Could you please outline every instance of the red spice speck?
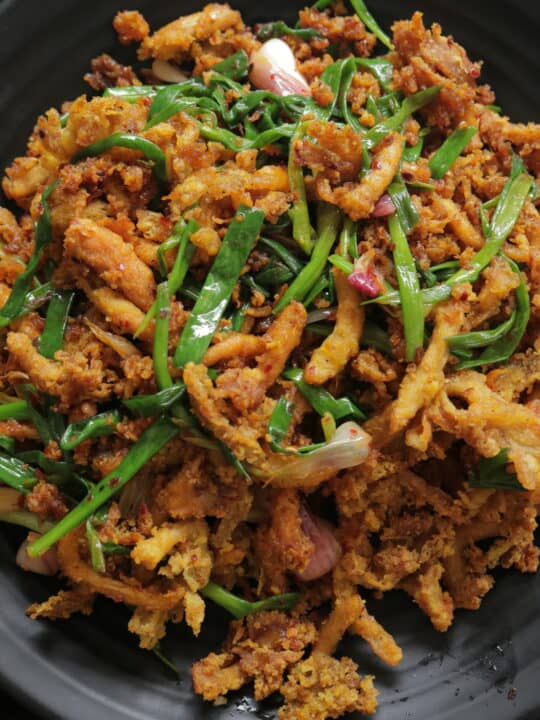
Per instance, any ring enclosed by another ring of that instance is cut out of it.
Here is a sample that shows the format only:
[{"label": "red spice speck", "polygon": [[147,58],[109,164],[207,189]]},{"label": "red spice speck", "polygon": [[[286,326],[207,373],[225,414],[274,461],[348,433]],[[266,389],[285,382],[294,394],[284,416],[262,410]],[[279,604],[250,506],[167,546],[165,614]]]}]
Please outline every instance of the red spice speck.
[{"label": "red spice speck", "polygon": [[117,486],[119,484],[120,480],[120,479],[117,475],[109,480],[109,487],[113,488]]}]

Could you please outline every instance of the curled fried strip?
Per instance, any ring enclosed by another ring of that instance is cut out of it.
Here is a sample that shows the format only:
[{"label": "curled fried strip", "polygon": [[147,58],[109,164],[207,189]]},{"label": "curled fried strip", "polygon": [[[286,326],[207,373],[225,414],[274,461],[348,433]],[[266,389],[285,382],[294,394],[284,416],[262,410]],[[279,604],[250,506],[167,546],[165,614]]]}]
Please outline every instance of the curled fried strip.
[{"label": "curled fried strip", "polygon": [[154,300],[156,286],[151,269],[140,260],[131,246],[122,239],[119,235],[89,219],[80,218],[73,221],[66,232],[64,244],[65,252],[70,256],[90,266],[114,289],[119,288],[126,297],[143,310],[148,310]]},{"label": "curled fried strip", "polygon": [[262,337],[253,335],[231,332],[226,337],[210,347],[206,352],[202,361],[205,366],[210,367],[224,361],[240,357],[247,358],[259,355],[265,351],[266,347],[266,343]]},{"label": "curled fried strip", "polygon": [[314,648],[314,652],[323,653],[330,655],[334,654],[339,642],[349,627],[351,627],[359,618],[363,611],[363,600],[357,595],[350,595],[343,599],[337,600],[332,611],[320,629],[318,638]]},{"label": "curled fried strip", "polygon": [[[440,428],[464,440],[485,457],[494,457],[501,449],[508,448],[508,459],[514,464],[519,481],[526,489],[533,490],[537,488],[540,475],[540,418],[530,409],[517,403],[506,402],[499,395],[488,388],[485,375],[467,370],[448,379],[443,390],[434,400],[432,405],[426,412],[430,421]],[[451,399],[457,398],[468,403],[467,409],[459,409]]]},{"label": "curled fried strip", "polygon": [[321,385],[334,377],[345,368],[347,362],[358,354],[364,323],[364,309],[360,304],[358,293],[348,282],[345,274],[335,267],[333,271],[338,300],[338,307],[335,326],[332,332],[314,352],[304,371],[304,378],[309,384]]},{"label": "curled fried strip", "polygon": [[450,355],[446,338],[452,335],[458,334],[463,323],[463,309],[458,303],[450,302],[442,305],[437,309],[435,319],[435,328],[428,348],[419,365],[412,368],[407,374],[402,382],[397,399],[393,403],[390,420],[390,429],[392,433],[399,433],[422,407],[428,405],[443,387],[444,383],[444,368]]},{"label": "curled fried strip", "polygon": [[223,397],[230,398],[235,408],[241,412],[256,407],[263,401],[266,391],[277,379],[283,370],[291,352],[299,345],[306,322],[307,312],[303,304],[298,302],[291,302],[273,323],[263,337],[266,349],[256,357],[256,368],[230,369],[221,374],[216,383],[217,388],[221,391]]},{"label": "curled fried strip", "polygon": [[329,183],[321,183],[318,187],[320,198],[338,206],[348,214],[350,218],[356,221],[367,218],[371,215],[377,201],[383,194],[394,178],[399,168],[402,152],[403,141],[401,135],[395,132],[390,132],[384,140],[378,145],[369,171],[361,181],[357,183],[348,182],[332,190]]},{"label": "curled fried strip", "polygon": [[166,591],[156,587],[143,587],[135,585],[129,585],[123,581],[112,578],[105,574],[101,574],[93,570],[81,556],[79,547],[79,543],[84,534],[84,527],[79,527],[62,538],[58,544],[58,560],[63,573],[74,583],[83,583],[89,588],[110,598],[116,602],[122,602],[137,607],[142,607],[148,610],[165,611],[174,609],[181,603],[185,594],[185,587],[182,585]]}]

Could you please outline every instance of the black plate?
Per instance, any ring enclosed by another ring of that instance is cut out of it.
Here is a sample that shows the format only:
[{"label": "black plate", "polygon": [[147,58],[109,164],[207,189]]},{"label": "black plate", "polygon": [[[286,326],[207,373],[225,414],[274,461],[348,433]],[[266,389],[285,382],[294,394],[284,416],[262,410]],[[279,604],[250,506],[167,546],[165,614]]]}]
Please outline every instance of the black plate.
[{"label": "black plate", "polygon": [[[180,668],[182,681],[178,684],[153,657],[137,649],[134,637],[126,632],[127,612],[110,602],[101,601],[94,616],[54,625],[27,620],[23,610],[33,601],[44,599],[55,584],[15,569],[14,554],[23,532],[0,529],[0,677],[18,699],[41,716],[81,720],[243,720],[275,717],[271,704],[258,709],[247,694],[236,694],[227,707],[217,708],[204,704],[192,694],[189,673],[190,663],[220,645],[228,618],[211,608],[202,636],[196,641],[183,629],[173,626],[163,648]],[[446,635],[437,634],[417,608],[401,593],[392,593],[382,601],[370,603],[372,611],[395,636],[406,654],[401,667],[388,670],[359,641],[351,641],[344,649],[358,661],[363,671],[375,674],[380,696],[378,720],[537,720],[540,716],[540,576],[530,577],[504,572],[478,612],[458,612],[453,628]],[[91,58],[105,50],[126,61],[132,54],[116,45],[110,22],[116,9],[141,8],[154,27],[202,5],[196,2],[167,2],[163,0],[64,0],[0,0],[0,167],[4,168],[15,154],[21,153],[38,112],[85,91],[81,78]],[[371,7],[384,26],[421,8],[430,22],[437,20],[477,58],[485,58],[485,78],[496,88],[499,102],[514,119],[540,121],[540,97],[536,90],[540,71],[540,6],[537,0],[438,0],[372,0]],[[254,3],[232,1],[251,20],[284,18],[306,3],[275,0],[270,3]]]}]

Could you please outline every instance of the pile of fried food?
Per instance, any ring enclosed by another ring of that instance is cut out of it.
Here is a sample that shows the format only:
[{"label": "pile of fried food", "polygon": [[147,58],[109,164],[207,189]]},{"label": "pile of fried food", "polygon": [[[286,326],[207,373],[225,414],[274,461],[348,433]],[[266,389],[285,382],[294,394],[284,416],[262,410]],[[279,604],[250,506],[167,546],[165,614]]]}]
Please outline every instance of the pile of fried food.
[{"label": "pile of fried food", "polygon": [[64,619],[77,612],[89,614],[97,594],[131,607],[130,628],[145,649],[157,649],[169,623],[185,622],[198,635],[209,603],[218,602],[234,616],[224,647],[193,664],[193,689],[212,702],[252,681],[258,701],[279,690],[284,699],[280,720],[337,718],[347,712],[374,713],[377,691],[351,658],[333,656],[346,632],[360,637],[390,666],[400,662],[403,651],[367,609],[364,600],[400,588],[427,614],[437,631],[448,629],[458,608],[476,609],[492,586],[495,566],[535,573],[539,554],[534,544],[540,471],[540,220],[539,215],[540,125],[511,123],[494,104],[492,89],[478,83],[482,67],[437,25],[426,29],[421,13],[394,24],[390,40],[360,2],[321,2],[300,12],[296,27],[280,21],[249,28],[230,6],[214,4],[152,32],[139,11],[120,11],[113,21],[121,43],[139,43],[140,74],[105,55],[96,58],[86,79],[97,94],[78,98],[39,117],[26,152],[7,169],[2,186],[14,212],[0,208],[0,323],[2,334],[0,429],[0,519],[32,530],[16,556],[21,568],[64,577],[68,587],[27,612],[33,618]]}]

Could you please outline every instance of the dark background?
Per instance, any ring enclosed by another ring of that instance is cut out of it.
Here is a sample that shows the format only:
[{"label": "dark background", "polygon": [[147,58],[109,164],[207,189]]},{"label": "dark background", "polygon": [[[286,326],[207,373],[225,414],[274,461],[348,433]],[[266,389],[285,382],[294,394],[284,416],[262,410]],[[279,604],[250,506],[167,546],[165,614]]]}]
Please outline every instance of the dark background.
[{"label": "dark background", "polygon": [[[181,667],[183,681],[178,686],[157,662],[136,649],[134,638],[125,631],[128,613],[104,600],[93,617],[55,625],[29,622],[23,612],[30,601],[45,599],[53,584],[15,569],[13,555],[24,533],[17,530],[0,528],[0,667],[13,692],[35,710],[41,701],[69,720],[137,718],[168,720],[244,720],[274,716],[250,711],[249,701],[239,692],[226,709],[214,710],[192,696],[189,681],[189,663],[219,645],[226,626],[226,615],[211,609],[202,637],[197,642],[181,629],[173,627],[165,649]],[[446,636],[435,633],[421,613],[399,593],[393,593],[370,608],[405,649],[403,665],[393,671],[383,667],[364,646],[352,643],[346,649],[366,672],[375,674],[381,702],[380,720],[539,720],[540,712],[540,577],[525,577],[515,573],[503,573],[478,613],[458,612],[454,626]],[[122,60],[133,59],[134,51],[118,48],[109,22],[118,8],[141,8],[155,27],[204,3],[153,0],[0,0],[0,169],[21,152],[38,113],[86,90],[81,78],[91,58],[105,50]],[[483,78],[496,88],[499,103],[517,120],[540,120],[539,73],[540,2],[532,0],[370,0],[371,10],[387,28],[392,18],[408,16],[417,6],[425,10],[427,22],[438,21],[466,47],[474,59],[487,57]],[[306,3],[274,0],[270,3],[230,0],[252,20],[287,16]],[[43,707],[35,714],[17,705],[0,691],[0,718],[37,720],[45,715]]]}]

